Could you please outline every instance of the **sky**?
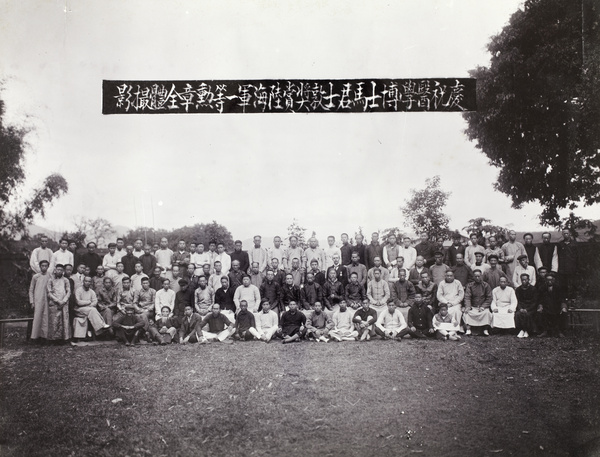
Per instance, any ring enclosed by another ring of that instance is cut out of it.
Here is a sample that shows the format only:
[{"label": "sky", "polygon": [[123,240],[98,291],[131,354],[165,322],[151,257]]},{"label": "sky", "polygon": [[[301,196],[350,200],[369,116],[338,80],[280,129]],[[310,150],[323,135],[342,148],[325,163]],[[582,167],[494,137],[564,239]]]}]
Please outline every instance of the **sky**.
[{"label": "sky", "polygon": [[[354,233],[360,225],[365,232],[405,225],[400,209],[412,190],[424,187],[426,178],[440,175],[442,188],[452,193],[444,210],[450,216],[450,228],[463,228],[472,217],[487,217],[496,224],[534,231],[540,207],[532,203],[519,210],[511,209],[510,198],[493,190],[497,172],[463,132],[467,125],[459,113],[411,113],[114,115],[101,115],[102,79],[320,79],[444,77],[468,77],[468,70],[490,63],[485,47],[491,36],[500,32],[522,0],[284,1],[266,0],[228,1],[202,1],[107,0],[99,1],[0,0],[0,78],[9,122],[32,127],[26,161],[27,181],[23,195],[52,172],[60,172],[69,182],[69,193],[55,203],[38,224],[56,230],[72,229],[74,219],[104,217],[116,225],[172,228],[215,220],[228,228],[235,238],[249,238],[255,234],[284,235],[293,219],[322,238],[330,234]],[[597,207],[580,211],[586,218],[598,215]]]}]

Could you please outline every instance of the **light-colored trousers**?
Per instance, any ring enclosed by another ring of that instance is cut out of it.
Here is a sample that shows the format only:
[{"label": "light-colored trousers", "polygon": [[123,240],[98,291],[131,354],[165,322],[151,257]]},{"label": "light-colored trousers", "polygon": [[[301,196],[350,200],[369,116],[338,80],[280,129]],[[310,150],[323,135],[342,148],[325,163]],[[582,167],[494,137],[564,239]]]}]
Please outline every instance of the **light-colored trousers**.
[{"label": "light-colored trousers", "polygon": [[79,338],[86,337],[88,321],[96,332],[104,327],[106,323],[96,308],[91,306],[85,306],[83,307],[76,307],[74,311],[75,318],[73,322],[74,330],[74,337]]}]

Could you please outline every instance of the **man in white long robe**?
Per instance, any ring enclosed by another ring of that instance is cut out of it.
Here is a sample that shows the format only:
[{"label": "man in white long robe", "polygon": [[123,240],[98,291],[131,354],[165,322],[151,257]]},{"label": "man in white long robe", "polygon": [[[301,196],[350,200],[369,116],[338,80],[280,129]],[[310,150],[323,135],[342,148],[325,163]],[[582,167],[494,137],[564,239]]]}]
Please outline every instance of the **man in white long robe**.
[{"label": "man in white long robe", "polygon": [[515,328],[514,314],[516,310],[518,302],[514,289],[508,285],[507,278],[500,278],[500,286],[496,287],[492,292],[492,300],[491,307],[493,315],[492,324],[493,328],[507,328],[505,329]]},{"label": "man in white long robe", "polygon": [[40,273],[36,273],[32,278],[29,290],[29,300],[34,312],[34,317],[32,327],[31,339],[36,341],[40,338],[47,338],[48,332],[48,314],[47,285],[51,275],[48,273],[49,263],[47,260],[42,260],[39,265]]},{"label": "man in white long robe", "polygon": [[516,232],[512,230],[508,232],[509,241],[502,246],[502,250],[504,253],[504,261],[506,268],[506,274],[511,281],[513,278],[514,271],[518,264],[518,257],[522,255],[528,255],[522,243],[516,241]]}]

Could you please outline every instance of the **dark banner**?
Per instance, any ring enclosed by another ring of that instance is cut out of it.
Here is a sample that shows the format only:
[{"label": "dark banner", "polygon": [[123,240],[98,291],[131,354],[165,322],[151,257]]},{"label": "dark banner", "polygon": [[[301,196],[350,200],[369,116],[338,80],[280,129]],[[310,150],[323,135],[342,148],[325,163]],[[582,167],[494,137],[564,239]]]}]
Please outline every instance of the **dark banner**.
[{"label": "dark banner", "polygon": [[116,114],[249,113],[330,113],[351,112],[355,113],[372,112],[459,112],[476,110],[476,80],[468,78],[436,78],[432,79],[364,79],[342,80],[215,80],[193,81],[127,81],[103,80],[103,114]]}]

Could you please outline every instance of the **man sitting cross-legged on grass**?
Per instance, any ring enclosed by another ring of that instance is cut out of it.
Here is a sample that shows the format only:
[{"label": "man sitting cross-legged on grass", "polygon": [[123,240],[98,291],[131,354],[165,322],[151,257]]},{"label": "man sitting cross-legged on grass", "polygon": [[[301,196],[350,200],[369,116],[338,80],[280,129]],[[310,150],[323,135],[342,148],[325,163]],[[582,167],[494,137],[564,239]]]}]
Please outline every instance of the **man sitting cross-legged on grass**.
[{"label": "man sitting cross-legged on grass", "polygon": [[240,310],[235,318],[235,327],[233,335],[234,339],[245,340],[251,340],[255,338],[260,339],[260,335],[256,329],[256,323],[254,314],[248,311],[248,304],[246,300],[240,300]]},{"label": "man sitting cross-legged on grass", "polygon": [[353,322],[354,311],[348,309],[346,300],[342,300],[339,304],[339,310],[334,313],[332,319],[333,327],[329,333],[330,337],[339,342],[344,341],[355,341],[358,336],[358,332],[355,330]]},{"label": "man sitting cross-legged on grass", "polygon": [[288,305],[289,310],[284,312],[281,316],[279,327],[276,334],[278,337],[283,339],[282,343],[299,342],[301,337],[305,334],[306,330],[305,326],[306,320],[306,315],[298,310],[298,304],[294,301],[290,301]]},{"label": "man sitting cross-legged on grass", "polygon": [[[376,310],[370,307],[370,300],[368,299],[363,300],[361,308],[354,312],[353,321],[360,340],[361,341],[369,340],[374,334],[373,326],[377,320],[378,316]],[[376,271],[377,275],[379,272],[377,269]]]},{"label": "man sitting cross-legged on grass", "polygon": [[134,345],[139,343],[139,337],[140,333],[144,327],[145,323],[141,316],[139,314],[135,314],[135,309],[133,305],[126,305],[124,308],[125,314],[119,312],[115,317],[112,324],[115,330],[116,336],[119,341],[124,342],[126,346]]},{"label": "man sitting cross-legged on grass", "polygon": [[190,303],[186,303],[184,311],[184,315],[180,323],[179,334],[179,344],[195,343],[201,340],[202,330],[201,332],[202,324],[202,319],[200,315],[194,312],[194,306]]},{"label": "man sitting cross-legged on grass", "polygon": [[407,325],[403,315],[400,311],[396,309],[396,305],[394,301],[389,301],[387,307],[387,309],[381,312],[375,325],[375,333],[383,339],[388,339],[401,338],[400,333],[407,328]]},{"label": "man sitting cross-legged on grass", "polygon": [[449,339],[455,341],[460,340],[460,336],[458,336],[457,332],[459,328],[459,324],[456,318],[448,313],[448,304],[440,304],[438,313],[434,316],[432,321],[433,327],[436,331],[436,338],[443,340]]},{"label": "man sitting cross-legged on grass", "polygon": [[279,319],[277,313],[271,309],[271,305],[268,299],[263,299],[261,306],[262,308],[260,312],[255,315],[256,329],[258,333],[259,339],[268,343],[277,332]]},{"label": "man sitting cross-legged on grass", "polygon": [[325,342],[329,341],[328,337],[330,328],[332,328],[333,324],[331,320],[331,317],[324,312],[321,302],[318,301],[313,304],[313,311],[307,319],[306,328],[306,339],[313,339],[316,341]]},{"label": "man sitting cross-legged on grass", "polygon": [[232,340],[228,339],[235,332],[235,324],[229,320],[229,319],[225,314],[221,313],[220,305],[214,304],[211,309],[211,312],[204,317],[199,325],[199,329],[204,329],[207,324],[208,326],[208,331],[204,330],[202,331],[201,340],[202,343],[213,342],[223,342],[232,343]]},{"label": "man sitting cross-legged on grass", "polygon": [[408,312],[407,323],[408,327],[401,331],[399,335],[400,338],[408,334],[413,338],[421,338],[432,337],[435,333],[432,324],[433,313],[425,301],[420,293],[416,293],[414,297],[414,302]]},{"label": "man sitting cross-legged on grass", "polygon": [[176,326],[177,322],[177,317],[170,317],[171,310],[169,306],[166,305],[161,308],[160,312],[152,326],[150,326],[149,332],[154,344],[166,345],[171,343],[175,338],[177,334],[177,330]]}]

